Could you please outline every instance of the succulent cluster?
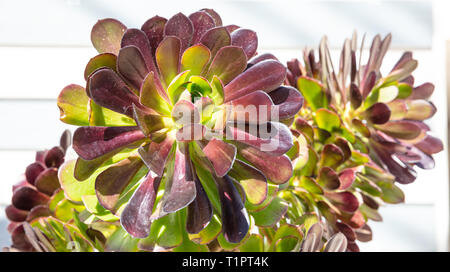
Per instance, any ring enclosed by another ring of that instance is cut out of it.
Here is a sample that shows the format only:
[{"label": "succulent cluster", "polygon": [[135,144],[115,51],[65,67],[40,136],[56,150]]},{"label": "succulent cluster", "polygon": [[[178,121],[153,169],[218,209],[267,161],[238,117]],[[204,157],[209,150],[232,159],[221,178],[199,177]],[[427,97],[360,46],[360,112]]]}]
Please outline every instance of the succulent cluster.
[{"label": "succulent cluster", "polygon": [[287,82],[301,91],[307,104],[300,112],[294,124],[293,129],[299,143],[307,143],[307,149],[295,162],[292,194],[299,198],[299,205],[309,213],[314,213],[320,217],[324,217],[334,231],[344,233],[348,241],[347,249],[351,251],[359,251],[354,240],[367,241],[371,239],[371,228],[366,224],[368,219],[380,222],[381,216],[377,210],[381,203],[400,203],[404,201],[404,195],[396,183],[405,184],[413,182],[416,177],[414,165],[426,170],[434,167],[433,154],[443,150],[442,142],[429,134],[429,128],[423,121],[432,117],[436,111],[435,107],[428,99],[435,88],[430,82],[414,87],[414,78],[411,74],[417,66],[417,61],[412,58],[411,52],[405,52],[387,76],[381,75],[380,68],[391,41],[391,34],[382,39],[378,35],[373,39],[367,63],[361,64],[363,43],[358,57],[357,53],[356,33],[352,38],[345,41],[340,57],[339,66],[332,64],[326,38],[322,39],[318,52],[319,59],[316,63],[314,50],[305,50],[303,63],[296,59],[288,62]]},{"label": "succulent cluster", "polygon": [[115,19],[104,19],[97,22],[91,31],[91,40],[99,54],[89,60],[84,72],[86,86],[71,84],[62,90],[57,100],[63,122],[77,126],[73,138],[73,149],[79,158],[63,161],[70,137],[64,134],[61,146],[38,154],[36,162],[27,168],[26,181],[14,189],[13,205],[7,208],[8,218],[12,219],[13,248],[20,250],[51,251],[68,251],[67,243],[76,242],[76,250],[87,251],[323,251],[359,251],[356,241],[369,241],[372,235],[367,220],[382,220],[377,210],[381,203],[398,203],[404,200],[403,192],[394,183],[410,183],[415,179],[414,165],[428,170],[434,166],[432,155],[442,150],[442,142],[428,133],[429,129],[423,121],[431,117],[437,109],[428,100],[434,87],[429,82],[415,87],[411,73],[418,63],[406,52],[389,74],[383,77],[379,70],[391,39],[390,34],[383,40],[376,36],[372,44],[367,64],[356,61],[356,35],[344,43],[338,70],[334,69],[325,38],[321,41],[317,63],[313,50],[304,50],[304,61],[291,60],[286,67],[270,54],[257,55],[258,38],[254,31],[234,25],[223,25],[220,17],[213,9],[203,9],[186,16],[180,12],[169,19],[156,16],[146,21],[140,29],[127,27]]},{"label": "succulent cluster", "polygon": [[[5,212],[7,217],[10,221],[8,228],[11,234],[12,246],[3,250],[10,251],[43,251],[47,252],[64,251],[92,251],[101,249],[106,239],[101,230],[102,223],[97,222],[89,226],[81,222],[79,216],[83,216],[84,206],[70,201],[66,198],[58,177],[58,170],[64,162],[66,152],[71,144],[71,131],[66,131],[61,135],[60,145],[47,150],[36,152],[36,161],[27,167],[22,181],[13,187],[12,204],[6,207]],[[102,231],[107,235],[107,231]]]}]

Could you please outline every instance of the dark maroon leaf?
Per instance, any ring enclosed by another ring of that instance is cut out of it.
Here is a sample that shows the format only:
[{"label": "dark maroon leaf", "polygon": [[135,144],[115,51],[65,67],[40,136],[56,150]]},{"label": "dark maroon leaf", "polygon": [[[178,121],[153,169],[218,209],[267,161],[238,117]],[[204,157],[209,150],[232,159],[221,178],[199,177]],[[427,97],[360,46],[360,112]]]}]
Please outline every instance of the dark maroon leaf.
[{"label": "dark maroon leaf", "polygon": [[439,152],[443,150],[443,144],[441,140],[437,138],[430,135],[426,135],[424,139],[417,143],[415,146],[427,154],[431,155]]},{"label": "dark maroon leaf", "polygon": [[39,174],[45,170],[46,168],[42,163],[38,162],[35,162],[26,167],[25,174],[26,179],[28,182],[29,183],[33,185],[35,184],[35,181]]},{"label": "dark maroon leaf", "polygon": [[409,140],[415,139],[417,137],[421,134],[422,130],[418,123],[413,121],[403,120],[398,120],[394,121],[390,121],[382,125],[376,125],[376,128],[380,130],[390,136],[397,138]]},{"label": "dark maroon leaf", "polygon": [[383,124],[389,121],[391,113],[390,109],[386,104],[382,103],[376,103],[373,105],[365,111],[366,118],[371,122],[375,124]]},{"label": "dark maroon leaf", "polygon": [[11,232],[12,247],[22,251],[32,251],[33,247],[28,240],[25,233],[23,224],[19,225],[13,229],[12,234]]},{"label": "dark maroon leaf", "polygon": [[362,98],[365,99],[375,85],[377,78],[375,71],[373,71],[369,73],[364,82],[364,84],[362,88]]},{"label": "dark maroon leaf", "polygon": [[26,220],[28,213],[28,211],[15,208],[13,205],[8,205],[5,209],[5,213],[7,218],[11,221],[17,222],[21,222]]},{"label": "dark maroon leaf", "polygon": [[276,107],[273,109],[278,111],[279,120],[283,120],[294,117],[296,115],[303,105],[304,99],[301,93],[296,89],[292,87],[288,86],[282,86],[271,92],[270,91],[269,95]]},{"label": "dark maroon leaf", "polygon": [[200,231],[204,229],[211,219],[213,214],[212,206],[204,189],[201,183],[198,178],[196,173],[194,173],[194,179],[196,190],[196,196],[194,200],[189,204],[188,208],[186,227],[187,232],[193,234],[199,233]]},{"label": "dark maroon leaf", "polygon": [[90,94],[95,103],[99,105],[112,110],[132,117],[133,115],[133,104],[139,105],[139,97],[134,94],[117,74],[110,69],[100,69],[90,76]]},{"label": "dark maroon leaf", "polygon": [[142,166],[143,164],[140,158],[136,156],[132,156],[125,159],[115,164],[108,168],[96,177],[95,186],[96,194],[100,204],[106,209],[116,213],[116,205],[121,195]]},{"label": "dark maroon leaf", "polygon": [[192,13],[189,17],[193,25],[194,29],[194,31],[192,40],[192,44],[195,44],[199,42],[204,34],[210,29],[215,27],[215,23],[213,18],[206,12],[202,11]]},{"label": "dark maroon leaf", "polygon": [[340,185],[339,190],[345,190],[349,188],[353,183],[355,179],[355,171],[352,169],[345,169],[339,173],[339,175]]},{"label": "dark maroon leaf", "polygon": [[341,210],[346,212],[351,213],[355,212],[358,208],[359,206],[359,202],[357,198],[350,192],[325,192],[325,196],[336,206]]},{"label": "dark maroon leaf", "polygon": [[59,146],[55,146],[46,153],[44,159],[45,165],[50,168],[53,167],[58,168],[64,161],[65,152],[63,148]]},{"label": "dark maroon leaf", "polygon": [[273,54],[269,53],[263,53],[265,54],[258,55],[249,60],[249,64],[254,65],[260,62],[267,60],[273,60],[278,61],[278,60]]},{"label": "dark maroon leaf", "polygon": [[372,240],[372,231],[369,225],[365,224],[362,227],[354,230],[356,235],[356,239],[359,241],[364,242],[368,242]]},{"label": "dark maroon leaf", "polygon": [[116,149],[125,147],[133,144],[145,138],[145,135],[136,127],[130,126],[128,127],[80,127],[75,131],[73,139],[73,147],[79,156],[86,160],[91,160],[101,156]]},{"label": "dark maroon leaf", "polygon": [[148,20],[142,25],[141,29],[146,35],[150,43],[150,44],[152,51],[152,55],[155,56],[155,52],[158,45],[163,39],[164,33],[164,28],[167,21],[167,19],[158,16],[154,16]]},{"label": "dark maroon leaf", "polygon": [[254,123],[264,123],[271,120],[272,112],[275,108],[273,102],[271,98],[266,92],[262,91],[256,91],[230,101],[231,107],[229,111],[229,120],[239,121],[243,122]]},{"label": "dark maroon leaf", "polygon": [[48,205],[39,205],[34,207],[30,210],[30,211],[26,219],[26,221],[30,222],[35,219],[41,217],[46,217],[51,215],[51,213],[48,207]]},{"label": "dark maroon leaf", "polygon": [[204,8],[199,11],[207,12],[214,20],[215,24],[215,26],[222,26],[222,22],[221,18],[217,12],[212,9],[206,8]]},{"label": "dark maroon leaf", "polygon": [[247,63],[247,59],[244,52],[242,48],[235,46],[224,46],[218,50],[216,55],[210,65],[206,78],[211,81],[214,75],[218,76],[224,85],[228,84],[228,83],[245,70]]},{"label": "dark maroon leaf", "polygon": [[221,27],[216,27],[207,31],[202,37],[200,41],[201,43],[210,49],[211,53],[211,59],[213,59],[220,48],[231,45],[231,39],[230,35],[226,29],[227,28]]},{"label": "dark maroon leaf", "polygon": [[46,194],[50,196],[53,195],[54,191],[59,188],[60,188],[60,185],[58,177],[58,169],[56,168],[49,168],[44,171],[40,173],[40,175],[36,178],[35,182],[35,186],[38,190],[39,191]]},{"label": "dark maroon leaf", "polygon": [[18,188],[14,193],[12,199],[12,205],[18,209],[30,211],[29,210],[38,205],[45,204],[49,201],[49,197],[44,194],[41,193],[30,187],[26,186],[24,187]]},{"label": "dark maroon leaf", "polygon": [[[140,90],[142,83],[149,72],[150,71],[147,67],[144,57],[139,48],[133,45],[129,45],[120,49],[117,59],[117,70],[123,77],[128,82],[132,85],[135,90]],[[91,94],[92,92],[92,78],[91,80]]]},{"label": "dark maroon leaf", "polygon": [[258,169],[262,171],[267,178],[274,183],[281,184],[287,181],[292,177],[293,169],[292,164],[290,160],[286,155],[278,156],[272,156],[266,153],[252,147],[242,145],[238,147],[238,153]]},{"label": "dark maroon leaf", "polygon": [[262,90],[269,93],[279,87],[285,79],[286,75],[286,69],[280,62],[273,60],[264,60],[266,61],[259,62],[248,69],[235,78],[224,88],[225,98],[225,102],[227,102],[247,94],[258,90]]},{"label": "dark maroon leaf", "polygon": [[249,59],[255,55],[257,50],[258,42],[257,35],[254,31],[247,29],[240,28],[230,33],[231,33],[231,41],[232,45],[242,47],[247,57],[247,59]]},{"label": "dark maroon leaf", "polygon": [[288,127],[282,123],[274,122],[269,122],[264,124],[246,126],[242,126],[239,124],[236,126],[232,125],[228,125],[226,129],[227,137],[228,140],[234,140],[249,145],[274,156],[279,156],[285,154],[293,145],[293,140],[292,135]]},{"label": "dark maroon leaf", "polygon": [[168,178],[166,182],[165,192],[162,201],[162,213],[173,213],[189,205],[196,197],[196,188],[194,180],[194,170],[189,156],[184,154],[189,154],[187,147],[184,153],[177,149],[172,169],[168,170]]},{"label": "dark maroon leaf", "polygon": [[323,166],[327,166],[333,168],[335,168],[343,162],[344,156],[343,152],[340,148],[333,144],[326,144],[323,149],[321,153],[320,164],[323,168]]},{"label": "dark maroon leaf", "polygon": [[71,130],[65,130],[61,136],[60,139],[60,147],[64,150],[64,154],[66,151],[72,143],[72,135],[70,131]]},{"label": "dark maroon leaf", "polygon": [[348,241],[353,241],[356,239],[356,235],[353,229],[348,225],[344,223],[340,222],[336,222],[336,225],[340,232],[344,234],[346,237]]},{"label": "dark maroon leaf", "polygon": [[153,141],[147,145],[140,147],[138,151],[141,158],[150,170],[154,171],[158,176],[162,176],[166,165],[167,159],[174,143],[175,139],[171,135],[167,135],[163,141],[159,143]]},{"label": "dark maroon leaf", "polygon": [[233,243],[239,243],[246,235],[249,229],[250,224],[249,223],[248,215],[246,211],[240,195],[238,191],[234,185],[232,178],[226,175],[222,178],[218,178],[216,179],[218,187],[221,204],[222,216],[222,231],[225,238],[228,242]]},{"label": "dark maroon leaf", "polygon": [[144,238],[149,235],[151,224],[151,217],[156,196],[160,182],[160,178],[155,178],[149,173],[144,179],[127,204],[121,214],[121,224],[128,233],[135,237]]},{"label": "dark maroon leaf", "polygon": [[183,52],[191,43],[194,31],[194,27],[190,19],[181,13],[177,13],[177,14],[170,18],[165,25],[164,32],[164,36],[174,36],[178,37],[181,41],[181,52]]}]

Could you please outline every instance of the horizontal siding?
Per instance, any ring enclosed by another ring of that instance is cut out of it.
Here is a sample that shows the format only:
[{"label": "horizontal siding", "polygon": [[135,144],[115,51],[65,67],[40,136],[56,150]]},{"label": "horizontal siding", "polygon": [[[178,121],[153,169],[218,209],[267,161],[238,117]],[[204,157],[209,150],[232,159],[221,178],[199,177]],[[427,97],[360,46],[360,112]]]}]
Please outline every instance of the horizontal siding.
[{"label": "horizontal siding", "polygon": [[394,42],[394,46],[399,47],[411,46],[417,48],[430,48],[432,39],[432,14],[431,3],[427,1],[322,1],[313,0],[303,1],[292,0],[270,1],[228,0],[217,1],[193,0],[187,1],[175,0],[167,0],[160,2],[144,0],[127,1],[126,5],[122,0],[68,0],[64,1],[52,0],[33,1],[21,0],[9,1],[1,0],[0,5],[0,45],[37,45],[41,46],[68,45],[85,46],[89,44],[89,35],[92,25],[100,18],[114,17],[131,27],[139,27],[149,18],[157,14],[161,16],[168,17],[180,11],[189,14],[202,8],[211,7],[220,13],[225,24],[236,24],[257,31],[260,38],[260,44],[265,47],[288,48],[314,44],[326,32],[332,40],[335,47],[342,44],[340,38],[351,33],[355,29],[362,33],[374,34],[392,32],[397,38]]}]

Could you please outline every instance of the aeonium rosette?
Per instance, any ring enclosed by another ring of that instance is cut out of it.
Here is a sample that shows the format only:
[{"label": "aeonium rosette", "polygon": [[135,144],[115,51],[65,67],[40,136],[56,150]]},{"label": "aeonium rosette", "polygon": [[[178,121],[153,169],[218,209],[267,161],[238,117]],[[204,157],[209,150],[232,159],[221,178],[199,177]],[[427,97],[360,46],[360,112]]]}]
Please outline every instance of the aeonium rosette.
[{"label": "aeonium rosette", "polygon": [[[140,247],[152,247],[156,244],[165,247],[174,247],[186,240],[185,230],[193,240],[205,243],[213,241],[222,230],[225,242],[238,243],[247,235],[250,225],[249,217],[244,205],[248,204],[260,212],[268,205],[274,193],[268,194],[268,184],[283,184],[292,176],[292,163],[285,153],[292,148],[292,134],[282,121],[289,124],[302,105],[303,97],[294,87],[282,86],[287,72],[282,64],[263,55],[256,58],[257,41],[256,32],[232,25],[223,26],[219,15],[211,9],[205,9],[186,16],[179,13],[168,20],[158,16],[151,18],[139,29],[128,29],[119,21],[112,19],[101,20],[93,27],[91,40],[100,54],[89,61],[85,70],[86,88],[76,85],[70,85],[63,89],[58,100],[62,122],[82,126],[74,132],[74,149],[80,157],[69,165],[78,181],[89,180],[95,188],[95,194],[101,207],[121,217],[121,225],[134,237],[145,238]],[[171,227],[176,238],[168,241],[161,238]],[[91,197],[81,196],[82,201],[87,202]]]},{"label": "aeonium rosette", "polygon": [[380,68],[391,41],[391,34],[382,39],[377,35],[373,40],[367,62],[362,66],[362,52],[357,56],[357,40],[355,34],[352,39],[346,39],[341,53],[339,65],[333,65],[325,36],[319,46],[318,62],[313,50],[305,50],[303,63],[296,59],[288,62],[287,83],[299,89],[307,102],[296,119],[293,130],[298,142],[307,142],[307,147],[295,162],[294,177],[291,183],[293,190],[285,194],[291,200],[293,193],[300,202],[298,206],[306,210],[307,214],[299,214],[301,223],[313,216],[320,220],[325,219],[334,230],[344,233],[348,241],[348,251],[359,251],[354,240],[367,241],[371,239],[371,229],[366,223],[368,219],[379,221],[381,217],[377,210],[381,203],[399,203],[404,201],[404,194],[395,183],[408,184],[416,179],[415,165],[426,170],[434,167],[433,154],[443,150],[442,142],[429,134],[429,128],[424,121],[432,117],[437,110],[429,99],[435,87],[430,83],[414,86],[414,78],[411,74],[417,66],[417,61],[413,59],[411,52],[405,52],[387,76],[381,76]]}]

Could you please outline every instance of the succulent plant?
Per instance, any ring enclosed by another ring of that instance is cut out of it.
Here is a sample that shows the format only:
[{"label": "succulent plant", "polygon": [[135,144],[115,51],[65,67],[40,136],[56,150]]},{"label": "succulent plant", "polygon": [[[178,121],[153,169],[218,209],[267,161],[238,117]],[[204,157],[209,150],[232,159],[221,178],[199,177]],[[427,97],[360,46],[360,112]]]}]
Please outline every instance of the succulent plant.
[{"label": "succulent plant", "polygon": [[373,40],[366,65],[361,65],[362,52],[356,57],[357,45],[356,33],[352,38],[345,41],[340,57],[339,67],[332,64],[326,37],[322,39],[319,48],[319,59],[316,63],[314,50],[305,49],[303,63],[296,59],[288,62],[287,83],[297,88],[304,96],[306,103],[298,115],[293,126],[293,132],[298,143],[307,143],[306,148],[300,152],[294,163],[294,176],[290,183],[290,189],[283,194],[294,205],[287,213],[301,222],[305,217],[314,216],[325,219],[335,232],[342,232],[348,240],[347,251],[360,251],[354,240],[367,241],[372,237],[370,227],[366,224],[368,220],[380,221],[381,217],[377,210],[381,203],[399,203],[404,201],[404,193],[395,183],[407,184],[415,181],[414,165],[427,170],[434,167],[432,155],[443,149],[442,142],[429,134],[429,128],[423,121],[432,117],[437,110],[428,99],[432,94],[434,87],[430,82],[414,87],[414,79],[411,74],[418,64],[410,52],[405,52],[388,75],[382,77],[380,70],[383,58],[388,50],[391,39],[390,33],[382,40],[378,34]]},{"label": "succulent plant", "polygon": [[[67,130],[61,135],[60,145],[47,150],[36,152],[36,161],[27,167],[22,181],[13,187],[12,204],[6,207],[5,212],[7,217],[10,221],[8,228],[11,234],[12,245],[6,251],[92,251],[102,246],[106,239],[102,232],[81,222],[78,217],[84,210],[84,206],[70,201],[66,198],[58,177],[58,171],[65,160],[66,151],[71,145],[71,132]],[[78,246],[78,248],[70,248],[71,243]],[[94,223],[100,226],[101,222]]]},{"label": "succulent plant", "polygon": [[89,180],[87,187],[89,198],[98,207],[120,217],[120,223],[132,237],[143,238],[138,247],[151,250],[156,246],[183,249],[194,240],[203,245],[217,238],[224,243],[238,243],[247,235],[250,227],[249,212],[258,224],[265,208],[279,208],[276,201],[272,204],[278,185],[287,182],[292,176],[292,163],[286,154],[294,145],[288,125],[303,104],[303,97],[294,87],[282,86],[286,76],[286,69],[280,62],[256,55],[257,37],[254,31],[233,25],[223,26],[219,15],[211,9],[203,9],[188,16],[178,13],[168,20],[158,16],[151,18],[142,25],[141,29],[127,28],[115,19],[102,19],[92,28],[91,39],[93,44],[100,54],[90,60],[85,69],[86,88],[76,85],[70,85],[63,89],[58,99],[62,122],[80,126],[74,133],[73,147],[79,156],[76,162],[66,164],[63,178],[73,185],[72,174],[82,184]]}]

